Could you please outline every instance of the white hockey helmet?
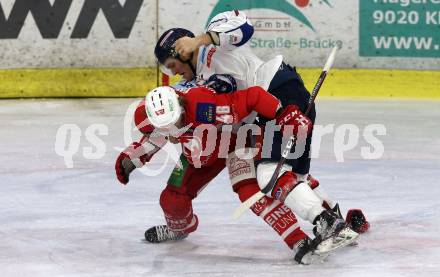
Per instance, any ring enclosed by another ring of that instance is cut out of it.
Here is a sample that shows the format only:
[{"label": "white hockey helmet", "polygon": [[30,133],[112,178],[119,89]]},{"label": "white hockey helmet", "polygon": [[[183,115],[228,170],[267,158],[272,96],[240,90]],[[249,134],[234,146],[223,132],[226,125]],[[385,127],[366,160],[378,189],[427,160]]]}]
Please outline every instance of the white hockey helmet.
[{"label": "white hockey helmet", "polygon": [[164,86],[162,87],[158,87],[154,89],[147,94],[145,98],[145,106],[148,118],[153,126],[157,128],[165,128],[174,126],[180,118],[182,113],[182,110],[178,99],[178,95],[172,87]]}]

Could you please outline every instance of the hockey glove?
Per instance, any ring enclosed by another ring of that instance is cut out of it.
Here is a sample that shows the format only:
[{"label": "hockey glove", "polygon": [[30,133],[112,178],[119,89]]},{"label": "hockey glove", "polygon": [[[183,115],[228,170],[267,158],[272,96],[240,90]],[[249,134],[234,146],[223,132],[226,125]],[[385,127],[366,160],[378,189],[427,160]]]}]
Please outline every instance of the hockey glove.
[{"label": "hockey glove", "polygon": [[115,169],[117,178],[121,183],[125,185],[129,182],[129,175],[135,168],[143,166],[147,162],[149,161],[150,157],[145,151],[145,150],[141,143],[137,142],[134,142],[129,146],[122,152],[118,155],[115,165]]},{"label": "hockey glove", "polygon": [[311,133],[313,126],[312,121],[299,110],[298,106],[294,105],[288,105],[280,111],[276,118],[276,124],[281,126],[281,132],[283,132],[286,126],[293,126],[293,132],[296,136],[301,128],[301,130],[306,130],[307,134]]},{"label": "hockey glove", "polygon": [[231,75],[227,74],[215,74],[211,76],[210,76],[207,82],[207,86],[215,91],[220,94],[223,93],[228,93],[233,92],[237,90],[237,86],[236,81]]}]

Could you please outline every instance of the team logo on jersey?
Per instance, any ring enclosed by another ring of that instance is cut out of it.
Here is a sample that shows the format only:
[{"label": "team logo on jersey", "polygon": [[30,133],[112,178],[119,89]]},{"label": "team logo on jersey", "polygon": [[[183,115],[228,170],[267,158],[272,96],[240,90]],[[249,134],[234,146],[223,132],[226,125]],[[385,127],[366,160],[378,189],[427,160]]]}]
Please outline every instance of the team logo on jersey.
[{"label": "team logo on jersey", "polygon": [[[300,22],[314,31],[314,27],[300,9],[307,7],[310,4],[311,0],[277,0],[273,1],[259,0],[220,0],[216,5],[208,18],[207,24],[209,24],[209,21],[216,15],[222,12],[229,11],[233,7],[238,10],[264,9],[268,9],[277,11],[288,15],[294,18]],[[330,0],[321,0],[322,2],[331,7]]]},{"label": "team logo on jersey", "polygon": [[215,123],[215,115],[216,108],[215,104],[209,103],[199,103],[197,104],[196,113],[196,121],[200,123],[210,124]]},{"label": "team logo on jersey", "polygon": [[241,174],[250,172],[251,171],[250,166],[245,160],[240,159],[236,157],[230,159],[229,164],[228,170],[230,171],[230,177],[231,179]]},{"label": "team logo on jersey", "polygon": [[216,48],[211,48],[208,53],[207,56],[207,61],[206,63],[208,68],[210,68],[211,64],[212,57],[215,52],[216,52]]}]

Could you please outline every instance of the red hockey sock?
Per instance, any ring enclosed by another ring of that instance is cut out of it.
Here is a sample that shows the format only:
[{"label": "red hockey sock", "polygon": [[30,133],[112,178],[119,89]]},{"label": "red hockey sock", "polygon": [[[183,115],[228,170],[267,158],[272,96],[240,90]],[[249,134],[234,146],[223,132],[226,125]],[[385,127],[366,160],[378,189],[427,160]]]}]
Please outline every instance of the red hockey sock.
[{"label": "red hockey sock", "polygon": [[[293,245],[300,240],[306,238],[307,236],[301,229],[293,212],[284,204],[269,197],[265,196],[251,207],[251,209],[256,215],[260,217],[280,235],[288,246],[289,248],[293,248]],[[260,190],[256,182],[251,182],[246,179],[246,183],[242,182],[238,183],[234,186],[234,191],[238,193],[240,200],[243,202]]]},{"label": "red hockey sock", "polygon": [[193,232],[197,229],[198,223],[198,218],[193,212],[191,198],[184,194],[182,194],[167,187],[162,193],[160,199],[160,204],[164,212],[165,218],[169,229],[175,232],[180,233],[189,233]]}]

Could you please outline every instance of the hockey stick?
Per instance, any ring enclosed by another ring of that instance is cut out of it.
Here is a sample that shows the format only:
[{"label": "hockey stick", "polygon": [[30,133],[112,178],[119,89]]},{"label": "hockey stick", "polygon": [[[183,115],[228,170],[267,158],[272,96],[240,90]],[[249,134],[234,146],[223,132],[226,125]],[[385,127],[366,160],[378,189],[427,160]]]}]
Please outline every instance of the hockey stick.
[{"label": "hockey stick", "polygon": [[[242,203],[234,212],[233,217],[234,219],[238,219],[242,214],[263,197],[272,190],[275,185],[277,179],[280,171],[285,162],[290,151],[292,147],[295,143],[295,136],[291,136],[288,141],[280,159],[274,172],[269,182],[265,187]],[[333,64],[337,50],[337,47],[334,47],[326,62],[326,63],[313,90],[308,103],[307,109],[304,114],[307,116],[312,108],[314,101],[329,71]]]}]

